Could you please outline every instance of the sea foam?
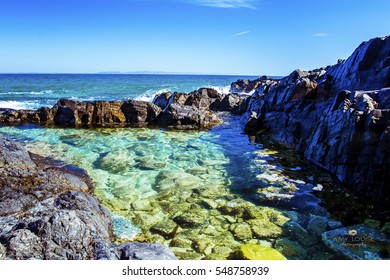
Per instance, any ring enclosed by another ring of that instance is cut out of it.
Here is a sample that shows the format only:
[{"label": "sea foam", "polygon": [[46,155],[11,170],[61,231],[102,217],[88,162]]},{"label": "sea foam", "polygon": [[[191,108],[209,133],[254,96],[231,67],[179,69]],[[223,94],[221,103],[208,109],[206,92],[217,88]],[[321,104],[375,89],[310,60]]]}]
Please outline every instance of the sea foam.
[{"label": "sea foam", "polygon": [[153,89],[148,90],[143,94],[134,98],[134,100],[145,101],[149,102],[153,102],[154,99],[157,95],[171,91],[170,89],[164,88],[163,89],[155,90],[151,90]]},{"label": "sea foam", "polygon": [[36,103],[28,101],[0,101],[0,108],[15,109],[15,110],[26,109],[36,109],[40,107],[38,103]]}]

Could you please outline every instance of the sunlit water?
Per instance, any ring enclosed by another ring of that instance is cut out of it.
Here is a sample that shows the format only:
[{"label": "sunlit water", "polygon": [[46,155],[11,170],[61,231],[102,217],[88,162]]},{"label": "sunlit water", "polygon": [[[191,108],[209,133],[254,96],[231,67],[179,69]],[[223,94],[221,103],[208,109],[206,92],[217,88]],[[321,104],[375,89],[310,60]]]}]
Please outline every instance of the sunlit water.
[{"label": "sunlit water", "polygon": [[[277,249],[290,259],[326,259],[339,258],[322,243],[321,234],[324,230],[363,222],[370,209],[365,202],[358,204],[357,199],[325,172],[319,170],[294,156],[294,152],[280,147],[275,148],[269,143],[258,144],[250,142],[247,136],[243,134],[243,125],[238,117],[223,115],[224,123],[208,131],[184,131],[150,128],[89,129],[49,128],[28,125],[19,127],[0,127],[0,134],[19,141],[31,152],[73,164],[85,169],[95,183],[94,195],[112,212],[114,228],[118,243],[133,240],[161,243],[170,247],[180,259],[229,259],[237,257],[236,252],[243,244],[258,245]],[[151,100],[156,93],[167,91],[191,91],[204,86],[214,87],[221,92],[228,92],[230,82],[245,77],[219,76],[136,75],[0,75],[0,107],[23,108],[35,108],[54,105],[59,98],[70,98],[78,100],[125,100],[131,98]]]},{"label": "sunlit water", "polygon": [[[0,132],[7,137],[20,141],[31,152],[61,160],[78,166],[86,170],[96,185],[95,194],[113,213],[114,225],[119,241],[132,239],[140,236],[150,241],[163,243],[169,246],[173,241],[169,238],[160,238],[144,223],[150,216],[141,216],[150,212],[152,216],[161,215],[161,219],[172,221],[177,215],[161,206],[168,191],[171,206],[176,204],[180,206],[183,202],[183,198],[199,206],[205,197],[219,204],[223,203],[233,208],[248,201],[250,207],[260,207],[267,205],[274,209],[284,222],[292,218],[297,220],[300,214],[309,217],[314,214],[329,217],[327,211],[319,205],[320,200],[312,193],[316,185],[301,174],[300,168],[284,167],[274,162],[279,158],[277,152],[264,149],[261,144],[251,143],[246,135],[242,134],[242,127],[239,118],[225,116],[225,123],[208,131],[180,131],[161,129],[138,128],[96,129],[45,128],[34,126],[10,127],[1,127]],[[265,238],[257,238],[230,240],[231,246],[236,247],[247,242],[255,242],[263,245],[272,246],[278,238],[275,234]],[[220,216],[228,220],[226,214],[206,208],[212,220]],[[199,190],[216,190],[212,195],[198,195]],[[235,224],[240,222],[240,218],[234,216],[228,223]],[[218,224],[210,222],[214,228],[224,227],[225,221]],[[185,250],[181,258],[195,258]],[[323,247],[323,256],[331,258],[331,254]],[[298,177],[291,177],[284,172],[286,168]],[[280,239],[284,235],[277,229],[284,224],[279,224],[276,229]],[[194,224],[191,234],[199,234]],[[139,206],[140,201],[147,204]],[[157,214],[152,208],[159,209]],[[153,206],[149,210],[149,202]],[[278,203],[285,201],[289,203]]]}]

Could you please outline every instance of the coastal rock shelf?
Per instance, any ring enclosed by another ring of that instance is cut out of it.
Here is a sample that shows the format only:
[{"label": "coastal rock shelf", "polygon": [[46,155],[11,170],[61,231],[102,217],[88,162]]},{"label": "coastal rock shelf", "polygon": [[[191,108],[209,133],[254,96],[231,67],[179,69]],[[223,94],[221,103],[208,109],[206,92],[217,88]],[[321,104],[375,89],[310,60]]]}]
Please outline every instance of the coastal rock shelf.
[{"label": "coastal rock shelf", "polygon": [[149,102],[136,100],[108,102],[109,101],[97,101],[87,102],[75,101],[64,99],[59,100],[56,105],[51,108],[44,107],[37,110],[22,110],[0,109],[0,123],[12,125],[27,124],[25,123],[44,125],[56,125],[74,127],[117,127],[134,126],[141,127],[149,125],[168,127],[173,127],[181,129],[188,129],[209,128],[222,122],[214,113],[224,111],[238,113],[242,113],[245,108],[245,97],[235,94],[223,95],[212,89],[201,88],[197,91],[190,93],[166,93],[156,96],[155,101],[155,105]]},{"label": "coastal rock shelf", "polygon": [[291,147],[319,166],[333,173],[343,182],[349,185],[365,197],[388,204],[390,200],[390,182],[388,174],[390,174],[390,89],[390,37],[373,39],[360,45],[348,59],[340,61],[336,65],[307,72],[298,70],[286,77],[278,80],[263,77],[251,82],[239,81],[231,85],[231,90],[235,92],[255,91],[248,102],[246,117],[247,121],[245,128],[246,134],[255,135],[259,142],[264,134],[271,134],[274,139]]}]

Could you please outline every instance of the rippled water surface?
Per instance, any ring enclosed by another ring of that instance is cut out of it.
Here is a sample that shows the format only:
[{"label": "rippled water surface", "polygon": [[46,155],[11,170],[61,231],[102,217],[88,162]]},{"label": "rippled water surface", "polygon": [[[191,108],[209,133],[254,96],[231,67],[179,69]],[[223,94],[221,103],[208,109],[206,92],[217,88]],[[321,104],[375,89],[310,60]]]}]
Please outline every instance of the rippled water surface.
[{"label": "rippled water surface", "polygon": [[290,155],[290,151],[277,151],[264,148],[262,144],[251,143],[243,133],[239,118],[225,115],[226,123],[207,131],[180,131],[161,129],[139,128],[99,129],[42,128],[33,126],[11,127],[0,127],[0,133],[23,143],[31,152],[72,163],[86,170],[96,184],[95,194],[113,213],[113,219],[118,241],[135,240],[157,242],[170,246],[181,259],[219,259],[234,258],[234,252],[243,244],[252,244],[277,248],[289,258],[333,258],[337,257],[318,241],[320,237],[319,233],[305,229],[312,218],[317,217],[324,223],[340,223],[332,218],[316,194],[336,183],[321,173],[314,174]]}]

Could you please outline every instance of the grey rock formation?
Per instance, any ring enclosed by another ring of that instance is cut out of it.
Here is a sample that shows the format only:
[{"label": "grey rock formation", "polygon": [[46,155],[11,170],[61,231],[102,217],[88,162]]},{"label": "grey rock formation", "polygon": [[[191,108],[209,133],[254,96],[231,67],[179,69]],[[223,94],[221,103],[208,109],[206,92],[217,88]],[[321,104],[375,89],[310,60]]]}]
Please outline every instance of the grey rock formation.
[{"label": "grey rock formation", "polygon": [[200,110],[194,107],[187,105],[172,104],[163,112],[162,112],[157,121],[157,124],[163,126],[170,126],[182,129],[204,128],[208,128],[220,123],[220,119],[208,110]]},{"label": "grey rock formation", "polygon": [[174,104],[179,105],[185,105],[201,111],[226,112],[231,112],[235,114],[241,114],[245,112],[246,108],[246,102],[247,96],[234,93],[230,94],[221,94],[213,89],[205,88],[201,88],[191,93],[173,93],[169,92],[160,94],[156,96],[153,102],[155,104],[164,110],[164,111],[168,109],[170,105]]},{"label": "grey rock formation", "polygon": [[[110,212],[87,193],[93,188],[91,181],[83,171],[56,161],[30,154],[16,142],[0,137],[0,259],[49,259],[53,260],[68,259],[119,259],[123,256],[129,256],[136,255],[138,259],[163,259],[174,258],[173,254],[166,247],[139,243],[135,245],[129,244],[118,246],[112,244],[112,224]],[[151,250],[156,247],[156,251]]]},{"label": "grey rock formation", "polygon": [[374,200],[388,203],[390,199],[390,181],[386,176],[390,171],[390,102],[389,91],[386,87],[390,86],[390,37],[372,39],[367,42],[362,43],[348,59],[330,67],[314,70],[309,72],[297,70],[288,76],[278,81],[271,80],[260,82],[271,85],[264,90],[262,86],[258,86],[255,93],[250,98],[245,116],[247,120],[245,132],[260,138],[263,133],[268,132],[278,141],[294,148],[312,162],[337,175],[340,180],[350,185],[361,194]]}]

